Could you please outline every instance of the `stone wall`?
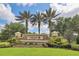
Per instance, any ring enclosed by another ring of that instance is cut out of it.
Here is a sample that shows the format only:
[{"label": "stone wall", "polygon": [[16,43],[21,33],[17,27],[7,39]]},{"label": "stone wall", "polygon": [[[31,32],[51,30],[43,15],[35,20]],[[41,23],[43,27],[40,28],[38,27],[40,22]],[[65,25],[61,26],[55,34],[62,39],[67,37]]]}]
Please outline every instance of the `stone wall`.
[{"label": "stone wall", "polygon": [[33,34],[23,34],[23,40],[48,40],[48,36],[46,35],[39,35],[35,34],[37,35]]},{"label": "stone wall", "polygon": [[16,38],[20,40],[48,40],[48,38],[49,40],[48,35],[43,34],[45,35],[33,34],[23,34],[19,32],[16,32],[15,35]]}]

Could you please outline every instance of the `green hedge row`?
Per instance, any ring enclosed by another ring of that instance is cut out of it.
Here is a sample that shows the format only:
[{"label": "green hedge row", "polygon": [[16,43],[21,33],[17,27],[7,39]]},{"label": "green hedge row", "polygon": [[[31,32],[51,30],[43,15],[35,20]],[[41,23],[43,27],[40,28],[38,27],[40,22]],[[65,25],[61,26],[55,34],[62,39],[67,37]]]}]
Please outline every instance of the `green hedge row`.
[{"label": "green hedge row", "polygon": [[6,48],[11,47],[11,44],[8,42],[0,42],[0,48]]}]

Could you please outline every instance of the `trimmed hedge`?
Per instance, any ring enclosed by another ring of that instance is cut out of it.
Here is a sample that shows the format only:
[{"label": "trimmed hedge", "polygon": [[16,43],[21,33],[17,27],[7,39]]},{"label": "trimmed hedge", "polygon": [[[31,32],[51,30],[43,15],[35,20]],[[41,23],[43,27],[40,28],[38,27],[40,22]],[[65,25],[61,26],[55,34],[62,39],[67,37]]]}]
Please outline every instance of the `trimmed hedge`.
[{"label": "trimmed hedge", "polygon": [[79,35],[76,39],[76,43],[79,44]]},{"label": "trimmed hedge", "polygon": [[72,44],[71,47],[72,50],[78,50],[79,52],[79,44]]},{"label": "trimmed hedge", "polygon": [[0,48],[4,48],[11,47],[11,44],[8,42],[0,42]]},{"label": "trimmed hedge", "polygon": [[62,37],[60,36],[54,36],[56,37],[51,37],[49,41],[49,43],[52,47],[61,48],[61,47],[64,48],[70,48],[68,44],[68,41]]},{"label": "trimmed hedge", "polygon": [[16,41],[16,38],[14,37],[10,39],[8,39],[8,42],[13,43],[17,42]]}]

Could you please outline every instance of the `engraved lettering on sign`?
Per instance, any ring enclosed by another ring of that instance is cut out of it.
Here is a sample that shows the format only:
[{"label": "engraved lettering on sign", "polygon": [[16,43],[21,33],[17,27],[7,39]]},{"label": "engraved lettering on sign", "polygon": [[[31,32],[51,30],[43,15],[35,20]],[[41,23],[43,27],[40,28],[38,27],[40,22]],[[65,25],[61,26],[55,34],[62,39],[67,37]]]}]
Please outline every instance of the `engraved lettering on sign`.
[{"label": "engraved lettering on sign", "polygon": [[40,36],[41,41],[43,38],[43,36]]},{"label": "engraved lettering on sign", "polygon": [[37,39],[35,40],[41,39],[42,41],[43,37],[44,36],[27,36],[27,40],[28,39],[32,40],[30,39]]},{"label": "engraved lettering on sign", "polygon": [[48,36],[44,35],[22,35],[22,39],[20,40],[47,40],[48,38]]}]

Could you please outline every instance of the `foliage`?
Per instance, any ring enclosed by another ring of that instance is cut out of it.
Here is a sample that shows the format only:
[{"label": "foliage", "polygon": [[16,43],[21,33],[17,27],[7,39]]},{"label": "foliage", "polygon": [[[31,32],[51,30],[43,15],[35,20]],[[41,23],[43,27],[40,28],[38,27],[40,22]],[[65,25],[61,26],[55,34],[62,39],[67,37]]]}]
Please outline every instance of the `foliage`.
[{"label": "foliage", "polygon": [[57,27],[56,25],[55,29],[60,32],[63,36],[65,38],[68,40],[69,44],[71,44],[74,39],[75,36],[73,34],[74,32],[79,33],[79,15],[75,15],[75,16],[72,17],[74,18],[68,17],[69,18],[59,17],[57,20]]},{"label": "foliage", "polygon": [[43,14],[39,12],[37,12],[35,16],[34,14],[33,17],[31,19],[31,23],[33,26],[38,24],[38,32],[40,35],[40,32],[41,22],[43,22],[43,18],[45,18],[41,15]]},{"label": "foliage", "polygon": [[14,37],[15,33],[15,32],[19,32],[24,33],[25,28],[23,24],[17,23],[9,23],[11,24],[6,24],[5,27],[5,29],[1,30],[1,35],[0,36],[1,40],[6,40],[10,38]]},{"label": "foliage", "polygon": [[11,23],[7,25],[4,27],[9,27],[5,29],[7,29],[12,33],[10,34],[15,34],[13,33],[18,32],[24,33],[25,28],[23,24],[17,23]]},{"label": "foliage", "polygon": [[52,18],[54,18],[62,13],[56,14],[56,10],[53,10],[52,12],[52,8],[48,8],[50,9],[46,10],[46,13],[42,13],[44,17],[46,20],[44,21],[47,21],[50,34],[51,37],[52,25],[53,27],[52,22]]},{"label": "foliage", "polygon": [[72,19],[72,29],[78,33],[79,33],[79,15],[75,15]]},{"label": "foliage", "polygon": [[79,35],[76,39],[76,43],[79,44]]},{"label": "foliage", "polygon": [[72,21],[71,20],[73,19],[69,18],[60,17],[57,19],[57,23],[56,30],[59,31],[64,37],[64,32],[67,30],[73,29],[70,27],[72,27],[71,24]]},{"label": "foliage", "polygon": [[12,38],[7,40],[8,42],[12,43],[16,43],[16,41],[17,41],[15,37]]},{"label": "foliage", "polygon": [[6,39],[10,38],[9,34],[10,34],[8,30],[2,30],[0,37],[0,40],[3,41],[8,40]]},{"label": "foliage", "polygon": [[7,43],[8,41],[11,45],[12,46],[19,45],[23,45],[24,43],[14,37],[7,40]]},{"label": "foliage", "polygon": [[60,36],[57,37],[56,35],[55,37],[51,37],[49,41],[49,45],[50,44],[55,47],[60,47],[68,45],[68,41],[62,37]]},{"label": "foliage", "polygon": [[10,43],[8,42],[0,42],[0,48],[4,48],[11,47]]},{"label": "foliage", "polygon": [[77,44],[72,44],[71,47],[71,49],[76,50],[78,50],[79,52],[79,45]]},{"label": "foliage", "polygon": [[64,36],[68,41],[69,44],[71,44],[73,40],[74,35],[73,37],[73,31],[71,30],[66,30],[64,34]]},{"label": "foliage", "polygon": [[26,25],[25,33],[28,33],[28,22],[32,15],[31,16],[30,11],[26,11],[18,13],[21,15],[19,16],[15,16],[18,18],[15,20],[24,22],[25,20],[25,27]]}]

